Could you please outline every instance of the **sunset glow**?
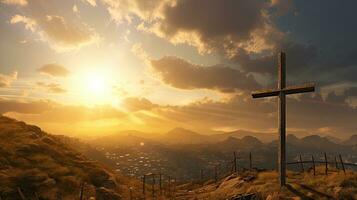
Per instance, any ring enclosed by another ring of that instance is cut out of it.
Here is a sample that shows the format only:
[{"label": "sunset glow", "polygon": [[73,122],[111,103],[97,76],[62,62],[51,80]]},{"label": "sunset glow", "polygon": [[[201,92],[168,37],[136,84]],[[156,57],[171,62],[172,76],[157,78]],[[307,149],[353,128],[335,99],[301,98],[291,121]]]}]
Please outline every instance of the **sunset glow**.
[{"label": "sunset glow", "polygon": [[[327,19],[323,14],[316,16],[307,10],[305,4],[291,1],[203,1],[197,0],[187,1],[165,0],[147,4],[140,1],[118,0],[58,1],[0,0],[0,28],[2,51],[0,58],[0,91],[3,114],[38,125],[53,132],[94,136],[129,129],[147,132],[166,132],[178,126],[209,134],[224,130],[247,130],[263,132],[275,130],[276,104],[272,99],[257,101],[251,100],[250,93],[258,89],[273,88],[276,84],[277,54],[282,50],[287,53],[287,77],[292,84],[313,81],[318,85],[316,93],[287,97],[288,106],[295,114],[287,114],[288,128],[301,135],[317,132],[322,135],[339,134],[342,138],[353,134],[357,127],[351,120],[357,115],[354,91],[357,82],[348,75],[354,73],[355,61],[349,56],[354,54],[354,28],[348,31],[349,35],[340,28],[331,28],[323,23],[313,24],[308,18],[319,20]],[[335,38],[353,38],[348,44]],[[335,115],[336,120],[324,119],[324,115]],[[330,34],[322,37],[318,34],[322,31]],[[345,109],[347,114],[336,111],[341,108]],[[56,121],[58,117],[73,115]],[[337,7],[331,3],[325,6]],[[310,116],[309,121],[304,116]]]}]

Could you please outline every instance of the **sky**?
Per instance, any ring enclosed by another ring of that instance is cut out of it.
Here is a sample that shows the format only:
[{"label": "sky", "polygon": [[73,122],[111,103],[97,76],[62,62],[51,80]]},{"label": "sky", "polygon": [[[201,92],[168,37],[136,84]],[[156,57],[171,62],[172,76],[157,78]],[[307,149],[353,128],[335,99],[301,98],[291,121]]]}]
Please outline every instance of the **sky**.
[{"label": "sky", "polygon": [[307,0],[96,0],[0,0],[0,113],[36,125],[51,133],[85,137],[93,137],[115,133],[125,130],[137,130],[150,133],[162,133],[179,126],[205,134],[210,134],[220,131],[246,130],[270,133],[277,131],[277,98],[252,99],[251,92],[258,90],[277,87],[277,55],[281,50],[287,53],[287,85],[316,82],[316,92],[307,94],[290,95],[287,100],[287,132],[299,136],[314,134],[344,138],[357,133],[357,55],[357,24],[356,1]]}]

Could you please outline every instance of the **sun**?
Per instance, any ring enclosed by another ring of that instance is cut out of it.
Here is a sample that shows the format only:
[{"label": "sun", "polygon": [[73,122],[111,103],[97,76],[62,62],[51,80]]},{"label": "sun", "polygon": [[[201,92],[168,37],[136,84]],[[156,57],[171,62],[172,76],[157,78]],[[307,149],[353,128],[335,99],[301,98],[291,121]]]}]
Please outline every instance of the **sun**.
[{"label": "sun", "polygon": [[113,76],[111,72],[104,69],[93,68],[95,69],[89,69],[85,70],[80,73],[78,73],[73,83],[73,85],[77,94],[80,98],[82,103],[88,105],[111,104],[115,101],[115,97],[113,92],[114,82]]},{"label": "sun", "polygon": [[106,78],[97,74],[95,75],[91,75],[88,79],[88,84],[87,82],[88,87],[87,89],[91,92],[95,93],[96,94],[100,94],[105,92],[109,87],[105,79]]}]

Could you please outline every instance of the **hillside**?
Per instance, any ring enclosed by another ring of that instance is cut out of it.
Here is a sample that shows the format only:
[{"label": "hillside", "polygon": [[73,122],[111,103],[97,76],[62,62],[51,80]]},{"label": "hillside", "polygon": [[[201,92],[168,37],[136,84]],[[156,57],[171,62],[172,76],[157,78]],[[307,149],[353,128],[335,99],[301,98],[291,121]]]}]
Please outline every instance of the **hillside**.
[{"label": "hillside", "polygon": [[287,187],[280,189],[278,183],[278,174],[274,171],[252,172],[241,172],[237,175],[231,175],[224,178],[216,183],[212,180],[207,181],[203,184],[187,184],[179,186],[176,194],[177,200],[194,200],[198,199],[215,200],[224,200],[228,199],[232,200],[253,199],[264,199],[268,200],[287,199],[357,199],[357,173],[348,170],[345,176],[342,171],[331,170],[327,176],[324,175],[324,167],[318,167],[316,176],[313,176],[312,172],[298,173],[288,172]]},{"label": "hillside", "polygon": [[0,197],[3,199],[20,199],[20,193],[29,199],[35,199],[35,197],[41,199],[77,199],[82,184],[84,184],[84,196],[88,198],[93,196],[97,199],[111,199],[115,200],[124,198],[128,195],[129,185],[136,184],[136,181],[115,175],[109,170],[98,163],[90,160],[64,143],[55,136],[43,132],[39,127],[33,126],[5,117],[0,117]]}]

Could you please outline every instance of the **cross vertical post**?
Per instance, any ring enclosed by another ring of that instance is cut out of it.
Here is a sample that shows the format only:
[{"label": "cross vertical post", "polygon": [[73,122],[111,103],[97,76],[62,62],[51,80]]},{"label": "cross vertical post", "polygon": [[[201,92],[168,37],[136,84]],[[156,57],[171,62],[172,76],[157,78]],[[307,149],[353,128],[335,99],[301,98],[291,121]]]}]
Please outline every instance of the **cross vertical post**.
[{"label": "cross vertical post", "polygon": [[294,86],[286,87],[286,55],[284,52],[280,52],[278,58],[278,88],[276,89],[257,92],[252,93],[252,98],[260,98],[276,96],[278,97],[278,124],[279,140],[278,163],[279,179],[279,183],[281,187],[286,185],[286,95],[293,94],[310,92],[314,92],[315,88],[315,84],[307,84],[300,86]]},{"label": "cross vertical post", "polygon": [[[278,100],[279,119],[278,123],[279,127],[279,151],[278,155],[279,179],[279,184],[282,186],[286,184],[286,178],[285,180],[286,174],[285,155],[286,151],[285,142],[286,138],[285,137],[286,125],[285,121],[286,113],[286,99],[285,94],[284,92],[280,92]],[[279,52],[279,71],[278,69],[279,75],[278,88],[279,90],[283,90],[285,88],[286,84],[286,77],[285,79],[286,71],[286,60],[285,53],[281,52],[280,54]]]}]

